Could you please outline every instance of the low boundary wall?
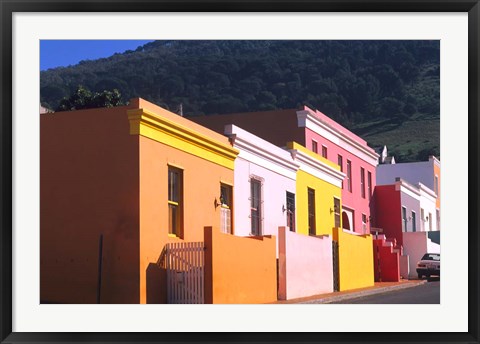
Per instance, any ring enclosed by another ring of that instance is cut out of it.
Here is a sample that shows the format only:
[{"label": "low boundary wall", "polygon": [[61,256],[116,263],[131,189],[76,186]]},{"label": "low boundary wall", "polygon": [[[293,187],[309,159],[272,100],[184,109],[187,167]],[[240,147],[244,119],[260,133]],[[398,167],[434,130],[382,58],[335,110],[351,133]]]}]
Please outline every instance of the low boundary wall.
[{"label": "low boundary wall", "polygon": [[241,237],[221,233],[219,229],[214,229],[205,226],[204,231],[205,257],[205,303],[224,304],[245,304],[270,303],[277,300],[276,246],[276,236]]},{"label": "low boundary wall", "polygon": [[333,292],[332,240],[331,236],[320,236],[316,237],[308,236],[289,231],[286,227],[278,227],[278,240],[279,264],[278,275],[279,281],[278,300],[285,300]]},{"label": "low boundary wall", "polygon": [[373,243],[371,234],[361,235],[355,234],[340,228],[333,228],[334,235],[333,240],[337,241],[339,245],[339,267],[340,291],[374,286],[373,248]]}]

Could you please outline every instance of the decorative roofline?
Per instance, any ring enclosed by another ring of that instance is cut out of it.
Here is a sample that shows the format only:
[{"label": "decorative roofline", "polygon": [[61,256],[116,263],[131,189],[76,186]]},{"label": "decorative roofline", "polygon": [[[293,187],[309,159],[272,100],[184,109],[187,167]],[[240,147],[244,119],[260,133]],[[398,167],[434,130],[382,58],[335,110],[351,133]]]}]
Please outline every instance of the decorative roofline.
[{"label": "decorative roofline", "polygon": [[230,137],[231,142],[235,148],[240,149],[239,157],[242,157],[242,150],[246,151],[267,161],[275,164],[291,172],[296,172],[299,168],[299,164],[293,161],[291,154],[287,151],[270,143],[251,133],[237,126],[231,124],[225,126],[225,134]]},{"label": "decorative roofline", "polygon": [[395,185],[398,185],[399,187],[403,187],[412,192],[419,197],[425,196],[429,196],[434,199],[438,198],[437,197],[436,193],[432,190],[420,182],[416,184],[412,184],[398,177],[395,180]]},{"label": "decorative roofline", "polygon": [[376,153],[373,149],[367,146],[361,144],[357,142],[348,136],[344,133],[340,132],[338,129],[333,127],[327,123],[323,121],[313,113],[307,110],[297,111],[297,120],[304,120],[306,125],[306,121],[309,120],[323,129],[334,135],[338,138],[351,145],[360,151],[365,154],[370,158],[375,161],[374,165],[378,164],[378,160],[380,155]]},{"label": "decorative roofline", "polygon": [[317,174],[315,176],[330,183],[340,187],[341,183],[347,175],[339,171],[325,163],[320,160],[313,157],[308,153],[298,149],[298,144],[294,143],[290,143],[286,146],[291,146],[292,148],[288,150],[290,151],[294,160],[297,160],[301,163],[299,169],[304,170],[305,165],[309,169],[313,169],[313,172]]},{"label": "decorative roofline", "polygon": [[[168,119],[146,109],[141,108],[127,111],[130,124],[130,135],[140,135],[171,146],[232,169],[234,161],[239,151],[231,146],[226,138],[224,143],[218,140],[199,133],[174,121]],[[202,154],[202,152],[209,154]],[[184,145],[189,144],[190,146]]]}]

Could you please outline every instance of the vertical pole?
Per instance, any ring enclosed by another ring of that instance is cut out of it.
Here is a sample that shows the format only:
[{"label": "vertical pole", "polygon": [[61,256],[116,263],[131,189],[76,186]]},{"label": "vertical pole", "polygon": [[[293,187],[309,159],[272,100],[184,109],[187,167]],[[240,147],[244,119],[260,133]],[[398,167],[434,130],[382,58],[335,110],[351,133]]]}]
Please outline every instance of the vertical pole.
[{"label": "vertical pole", "polygon": [[97,290],[97,304],[100,304],[101,290],[102,274],[102,270],[103,250],[103,234],[100,234],[99,241],[99,245],[98,264],[98,271]]}]

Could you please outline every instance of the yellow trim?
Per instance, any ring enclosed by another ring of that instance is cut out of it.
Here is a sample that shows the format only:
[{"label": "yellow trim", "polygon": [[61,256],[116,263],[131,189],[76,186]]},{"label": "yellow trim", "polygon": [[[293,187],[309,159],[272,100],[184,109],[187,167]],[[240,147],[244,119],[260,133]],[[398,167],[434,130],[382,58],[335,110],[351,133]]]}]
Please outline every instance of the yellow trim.
[{"label": "yellow trim", "polygon": [[239,151],[228,144],[224,143],[195,131],[171,120],[167,119],[145,109],[134,109],[128,111],[128,117],[130,124],[130,135],[140,135],[170,146],[233,170],[234,166],[234,161]]},{"label": "yellow trim", "polygon": [[177,206],[179,206],[179,202],[171,201],[169,199],[168,204],[169,204]]},{"label": "yellow trim", "polygon": [[174,234],[168,233],[168,237],[175,238],[180,238],[180,237]]}]

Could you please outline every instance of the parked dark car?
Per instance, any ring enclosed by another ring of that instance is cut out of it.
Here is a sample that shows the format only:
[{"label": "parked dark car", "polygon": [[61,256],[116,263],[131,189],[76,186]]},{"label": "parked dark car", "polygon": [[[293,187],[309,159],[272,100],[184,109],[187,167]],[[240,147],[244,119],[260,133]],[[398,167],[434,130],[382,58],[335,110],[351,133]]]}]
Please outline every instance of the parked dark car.
[{"label": "parked dark car", "polygon": [[440,276],[440,253],[426,253],[422,258],[417,264],[416,271],[420,280],[424,276],[428,278],[433,275]]}]

